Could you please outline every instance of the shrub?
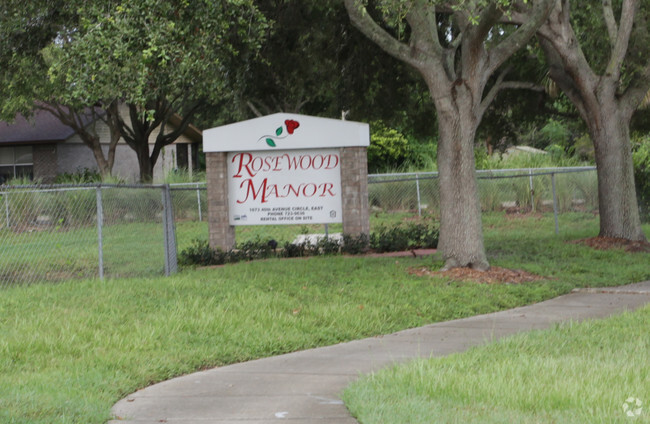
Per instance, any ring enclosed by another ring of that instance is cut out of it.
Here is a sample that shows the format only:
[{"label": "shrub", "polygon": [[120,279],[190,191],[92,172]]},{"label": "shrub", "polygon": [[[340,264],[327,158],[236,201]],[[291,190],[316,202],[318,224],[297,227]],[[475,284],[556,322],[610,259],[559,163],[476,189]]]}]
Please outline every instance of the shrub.
[{"label": "shrub", "polygon": [[343,236],[343,244],[341,247],[341,252],[354,255],[357,254],[361,254],[367,252],[369,248],[370,240],[368,234],[362,234],[358,236],[354,236],[345,234]]},{"label": "shrub", "polygon": [[431,140],[419,141],[413,138],[409,138],[409,146],[408,157],[405,165],[409,167],[409,172],[413,170],[422,170],[433,171],[437,170],[437,165],[436,161],[437,155],[437,140]]},{"label": "shrub", "polygon": [[293,258],[294,257],[303,257],[310,256],[314,253],[314,248],[308,240],[306,242],[295,244],[288,242],[284,243],[283,249],[281,253],[281,257]]},{"label": "shrub", "polygon": [[381,225],[370,237],[370,247],[374,250],[380,253],[406,250],[408,247],[409,242],[407,234],[403,227],[398,226],[390,228]]},{"label": "shrub", "polygon": [[327,238],[322,238],[318,241],[317,246],[318,253],[326,255],[330,255],[339,253],[341,249],[341,242],[337,239],[326,237]]},{"label": "shrub", "polygon": [[593,163],[595,160],[595,149],[592,141],[589,135],[585,133],[574,141],[574,155],[581,160],[589,161]]},{"label": "shrub", "polygon": [[551,118],[546,123],[541,129],[533,128],[518,137],[520,144],[526,145],[541,149],[544,149],[551,145],[558,145],[564,150],[569,147],[571,136],[571,131],[568,127],[568,124]]},{"label": "shrub", "polygon": [[409,143],[406,137],[397,130],[386,127],[382,121],[375,121],[371,123],[371,143],[367,150],[368,156],[368,166],[369,172],[377,172],[387,168],[398,167],[404,163],[408,156],[409,152]]},{"label": "shrub", "polygon": [[240,245],[235,249],[225,252],[211,248],[206,240],[194,240],[192,245],[179,254],[179,264],[185,266],[199,265],[204,266],[275,257],[283,257],[287,258],[312,256],[320,254],[336,254],[340,252],[350,254],[359,254],[367,252],[369,246],[374,250],[381,253],[419,248],[433,248],[437,246],[439,233],[437,224],[430,220],[421,221],[389,227],[383,227],[369,236],[365,235],[356,236],[344,235],[342,241],[331,238],[322,239],[314,245],[308,241],[299,244],[285,243],[281,250],[276,251],[275,247],[277,244],[274,240],[258,238]]},{"label": "shrub", "polygon": [[225,252],[219,249],[214,249],[210,247],[207,240],[195,239],[189,247],[183,250],[179,256],[179,264],[184,266],[199,265],[221,265],[227,263],[234,263],[242,261],[247,261],[272,257],[277,255],[275,248],[277,245],[272,239],[263,239],[259,238],[245,242],[230,251]]},{"label": "shrub", "polygon": [[54,182],[57,184],[86,184],[102,182],[101,175],[97,171],[91,170],[87,168],[79,169],[73,173],[66,173],[60,174],[56,176]]},{"label": "shrub", "polygon": [[211,248],[207,240],[203,240],[195,239],[189,247],[183,250],[179,256],[178,261],[179,265],[185,266],[190,265],[217,265],[222,264],[225,262],[218,263],[216,254],[217,250]]},{"label": "shrub", "polygon": [[390,227],[380,226],[376,232],[372,233],[370,237],[370,247],[380,253],[420,248],[433,248],[437,247],[439,232],[438,226],[431,222],[423,221]]},{"label": "shrub", "polygon": [[633,141],[633,158],[636,187],[639,205],[643,221],[650,221],[650,135],[643,138],[640,137]]},{"label": "shrub", "polygon": [[272,239],[268,238],[262,240],[259,236],[253,239],[237,245],[235,250],[230,252],[233,258],[238,257],[238,260],[229,260],[229,262],[236,262],[240,260],[251,260],[268,258],[274,255],[274,251]]},{"label": "shrub", "polygon": [[432,221],[423,221],[421,222],[412,222],[407,225],[406,230],[409,241],[409,248],[437,248],[439,237],[439,227]]}]

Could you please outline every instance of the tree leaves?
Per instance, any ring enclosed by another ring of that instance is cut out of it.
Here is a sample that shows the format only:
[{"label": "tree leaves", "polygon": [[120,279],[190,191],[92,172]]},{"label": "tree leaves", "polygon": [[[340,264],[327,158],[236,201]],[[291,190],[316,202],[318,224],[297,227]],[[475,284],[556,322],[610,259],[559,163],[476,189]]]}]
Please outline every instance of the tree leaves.
[{"label": "tree leaves", "polygon": [[[148,144],[155,128],[160,128],[148,160],[154,165],[163,146],[170,144],[179,136],[187,122],[170,130],[169,119],[175,113],[189,119],[207,104],[225,103],[237,91],[238,55],[255,55],[266,35],[268,24],[252,0],[226,0],[217,2],[208,0],[180,1],[164,0],[139,0],[100,2],[86,2],[79,0],[53,3],[47,0],[33,0],[25,12],[19,9],[17,0],[7,0],[15,17],[0,11],[0,93],[0,111],[9,116],[23,104],[32,105],[35,100],[71,106],[78,110],[99,105],[106,107],[116,101],[128,105],[130,118],[117,120],[119,132],[139,156],[149,153]],[[8,40],[16,34],[29,45],[30,49],[18,48]],[[4,99],[26,99],[19,104]],[[139,157],[141,168],[146,161]],[[59,3],[66,4],[64,13]],[[39,54],[47,52],[47,58]]]}]

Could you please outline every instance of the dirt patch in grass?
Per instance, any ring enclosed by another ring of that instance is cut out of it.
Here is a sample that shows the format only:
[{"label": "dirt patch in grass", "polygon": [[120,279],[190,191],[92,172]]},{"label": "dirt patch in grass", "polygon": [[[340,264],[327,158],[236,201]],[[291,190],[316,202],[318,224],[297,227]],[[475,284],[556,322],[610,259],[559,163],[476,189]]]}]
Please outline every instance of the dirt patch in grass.
[{"label": "dirt patch in grass", "polygon": [[444,277],[448,278],[452,281],[468,281],[485,284],[519,284],[527,282],[539,281],[545,279],[544,277],[520,270],[514,270],[492,266],[488,271],[481,271],[468,268],[456,268],[445,271],[433,271],[427,268],[413,268],[408,270],[410,274],[421,276],[427,276]]},{"label": "dirt patch in grass", "polygon": [[650,243],[646,241],[631,241],[626,239],[607,237],[595,237],[591,238],[576,240],[569,242],[573,244],[581,244],[599,250],[622,249],[628,252],[636,253],[641,252],[650,252]]}]

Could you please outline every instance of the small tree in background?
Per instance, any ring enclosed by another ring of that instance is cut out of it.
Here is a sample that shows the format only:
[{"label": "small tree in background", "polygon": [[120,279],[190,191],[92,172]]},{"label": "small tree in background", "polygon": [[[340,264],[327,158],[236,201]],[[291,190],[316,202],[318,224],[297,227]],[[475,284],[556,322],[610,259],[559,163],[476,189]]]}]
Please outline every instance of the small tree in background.
[{"label": "small tree in background", "polygon": [[[175,141],[186,129],[194,115],[208,103],[222,102],[232,94],[234,75],[238,72],[233,66],[235,57],[243,51],[255,50],[260,47],[266,25],[265,19],[259,12],[251,0],[233,0],[218,2],[204,0],[192,1],[131,0],[119,3],[84,3],[79,27],[66,36],[64,41],[54,55],[55,59],[50,69],[51,79],[68,87],[67,94],[73,99],[85,99],[90,103],[110,101],[111,107],[106,109],[125,141],[137,153],[141,181],[150,181],[153,176],[153,169],[163,147]],[[126,104],[128,117],[119,114],[118,102]],[[171,121],[174,114],[182,116],[180,123],[172,128]],[[154,131],[159,131],[150,152],[149,140]]]}]

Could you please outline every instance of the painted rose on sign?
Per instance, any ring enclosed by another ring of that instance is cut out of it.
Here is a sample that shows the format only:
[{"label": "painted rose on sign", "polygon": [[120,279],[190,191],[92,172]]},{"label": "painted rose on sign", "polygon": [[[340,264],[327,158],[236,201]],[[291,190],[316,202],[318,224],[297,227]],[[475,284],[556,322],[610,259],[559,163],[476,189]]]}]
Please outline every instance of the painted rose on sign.
[{"label": "painted rose on sign", "polygon": [[266,144],[271,147],[275,148],[277,145],[276,141],[281,140],[289,136],[289,135],[293,135],[295,130],[300,126],[299,122],[294,120],[289,119],[284,121],[284,126],[278,127],[275,131],[275,135],[265,135],[259,138],[258,141],[265,140]]}]

